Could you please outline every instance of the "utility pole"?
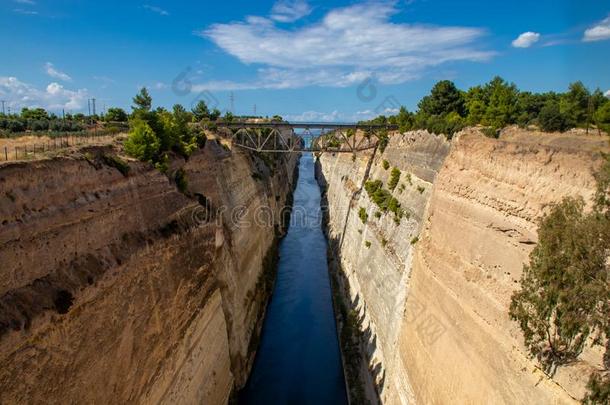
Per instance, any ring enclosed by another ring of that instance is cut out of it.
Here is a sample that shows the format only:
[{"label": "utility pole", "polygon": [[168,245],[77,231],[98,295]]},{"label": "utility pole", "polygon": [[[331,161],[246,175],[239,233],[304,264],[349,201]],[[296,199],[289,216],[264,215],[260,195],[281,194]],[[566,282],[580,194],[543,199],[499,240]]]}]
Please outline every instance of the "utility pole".
[{"label": "utility pole", "polygon": [[253,114],[256,118],[257,108],[256,103],[255,105],[254,103],[253,110]]},{"label": "utility pole", "polygon": [[1,100],[2,106],[2,114],[5,115],[5,102],[6,102],[5,100]]},{"label": "utility pole", "polygon": [[588,135],[591,122],[591,117],[593,113],[593,100],[591,96],[589,96],[587,110],[587,119],[586,134]]},{"label": "utility pole", "polygon": [[91,101],[90,99],[86,100],[88,101],[88,116],[91,116]]},{"label": "utility pole", "polygon": [[96,99],[94,98],[91,99],[92,103],[92,111],[93,115],[96,115]]},{"label": "utility pole", "polygon": [[230,94],[230,111],[233,115],[234,113],[234,94],[232,91]]}]

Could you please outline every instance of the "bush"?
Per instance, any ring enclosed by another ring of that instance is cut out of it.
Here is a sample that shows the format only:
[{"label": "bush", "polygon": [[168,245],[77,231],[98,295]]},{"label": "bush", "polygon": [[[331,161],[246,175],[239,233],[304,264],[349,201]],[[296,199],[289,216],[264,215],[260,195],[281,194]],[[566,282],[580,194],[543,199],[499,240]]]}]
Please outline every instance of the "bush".
[{"label": "bush", "polygon": [[7,129],[11,132],[21,132],[25,131],[25,126],[23,122],[19,120],[9,120],[7,124]]},{"label": "bush", "polygon": [[393,197],[389,191],[383,189],[383,184],[379,179],[374,181],[367,181],[365,184],[365,189],[371,200],[384,212],[390,211],[394,213],[396,218],[400,219],[403,214],[400,203]]},{"label": "bush", "polygon": [[417,186],[417,190],[420,194],[424,194],[423,193],[425,190],[426,189],[422,186]]},{"label": "bush", "polygon": [[383,154],[389,142],[389,138],[388,134],[386,130],[380,130],[378,134],[377,134],[379,141],[378,146],[381,153]]},{"label": "bush", "polygon": [[371,244],[371,242],[367,240],[366,242],[365,240],[365,244],[366,248],[370,248]]},{"label": "bush", "polygon": [[368,220],[368,215],[365,208],[364,207],[360,207],[359,212],[359,217],[363,224]]},{"label": "bush", "polygon": [[538,119],[539,126],[543,131],[552,132],[558,131],[562,132],[568,129],[569,127],[565,117],[561,113],[558,103],[554,102],[550,102],[545,105],[540,112]]},{"label": "bush", "polygon": [[400,179],[401,173],[399,169],[395,167],[394,167],[391,172],[390,180],[388,182],[388,188],[392,191],[394,191]]},{"label": "bush", "polygon": [[152,161],[157,159],[160,151],[160,142],[149,124],[140,119],[136,119],[132,126],[128,139],[124,142],[125,151],[131,156],[143,161]]},{"label": "bush", "polygon": [[587,386],[588,392],[582,402],[586,405],[603,405],[610,404],[610,376],[602,376],[597,373],[593,373],[590,377]]},{"label": "bush", "polygon": [[45,131],[49,129],[49,121],[45,119],[39,120],[35,120],[31,119],[33,120],[28,120],[28,126],[30,130],[35,131]]},{"label": "bush", "polygon": [[382,165],[382,166],[384,170],[388,170],[390,166],[389,162],[387,160],[383,160]]},{"label": "bush", "polygon": [[[538,230],[539,241],[531,253],[529,264],[524,266],[520,283],[521,289],[512,295],[509,316],[518,323],[523,332],[527,348],[540,361],[546,372],[552,375],[558,366],[574,361],[582,351],[590,335],[596,333],[598,337],[595,341],[599,343],[601,334],[606,334],[607,341],[610,330],[610,319],[607,315],[610,311],[610,286],[607,279],[608,246],[610,246],[610,213],[605,198],[597,199],[593,213],[585,213],[585,204],[582,199],[566,198],[561,202],[554,205],[549,212],[540,222]],[[610,165],[610,160],[605,167],[605,175],[598,176],[598,195],[607,195],[610,190],[606,178]],[[594,382],[595,388],[600,385]]]},{"label": "bush", "polygon": [[104,117],[105,121],[110,122],[127,122],[128,118],[127,114],[123,109],[119,108],[109,108],[107,112]]}]

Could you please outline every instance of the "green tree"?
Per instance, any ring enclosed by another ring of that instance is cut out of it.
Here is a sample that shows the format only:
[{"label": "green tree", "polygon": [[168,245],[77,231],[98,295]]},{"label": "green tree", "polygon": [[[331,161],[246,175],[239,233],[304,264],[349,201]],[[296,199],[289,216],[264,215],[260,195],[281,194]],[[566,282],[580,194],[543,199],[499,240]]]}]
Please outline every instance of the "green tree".
[{"label": "green tree", "polygon": [[41,108],[28,109],[26,106],[25,108],[23,108],[20,115],[23,120],[45,120],[49,119],[48,113],[45,109]]},{"label": "green tree", "polygon": [[494,128],[502,128],[510,124],[514,124],[517,119],[517,109],[518,91],[515,85],[508,83],[499,77],[494,77],[486,86],[486,91],[489,95],[489,100],[483,121],[485,125],[488,125]]},{"label": "green tree", "polygon": [[607,132],[610,133],[610,100],[606,100],[606,102],[598,108],[594,115],[594,120],[598,128]]},{"label": "green tree", "polygon": [[510,317],[518,322],[524,334],[526,345],[544,366],[548,373],[553,374],[557,367],[575,360],[581,352],[590,334],[608,330],[609,293],[606,264],[610,242],[607,221],[597,213],[585,214],[583,200],[567,198],[552,208],[551,212],[541,220],[539,231],[539,242],[530,255],[530,262],[524,269],[521,281],[521,290],[513,294],[510,309]]},{"label": "green tree", "polygon": [[152,161],[158,157],[160,149],[160,142],[153,130],[143,119],[136,119],[132,124],[132,128],[128,138],[124,144],[125,151],[131,156],[143,161]]},{"label": "green tree", "polygon": [[223,120],[227,122],[232,122],[234,119],[235,118],[233,114],[229,111],[227,111],[224,116]]},{"label": "green tree", "polygon": [[591,95],[589,91],[581,81],[570,83],[568,92],[562,95],[560,102],[560,111],[565,118],[568,125],[571,127],[585,124],[587,120],[587,112],[589,108],[589,104]]},{"label": "green tree", "polygon": [[465,94],[465,105],[467,113],[467,123],[470,125],[474,125],[481,124],[484,118],[488,103],[489,103],[489,96],[487,90],[481,86],[476,86],[470,88]]},{"label": "green tree", "polygon": [[431,91],[431,94],[423,98],[418,105],[421,112],[426,115],[443,115],[455,112],[462,116],[465,114],[464,98],[461,92],[457,88],[453,82],[447,80],[443,80],[435,84]]},{"label": "green tree", "polygon": [[538,122],[541,129],[548,132],[560,131],[562,132],[566,130],[569,126],[563,114],[562,114],[558,103],[554,101],[548,101],[541,110],[538,118]]},{"label": "green tree", "polygon": [[396,123],[399,127],[399,132],[406,132],[413,128],[414,120],[413,114],[408,111],[404,106],[401,106],[399,112],[396,117]]},{"label": "green tree", "polygon": [[151,110],[152,106],[152,98],[149,93],[146,87],[142,87],[137,95],[133,99],[133,104],[132,108],[134,112],[139,111],[147,112]]},{"label": "green tree", "polygon": [[123,109],[119,108],[109,108],[107,112],[104,117],[105,121],[110,122],[127,122],[128,118],[128,117],[126,113]]},{"label": "green tree", "polygon": [[539,114],[545,103],[546,98],[544,95],[536,94],[529,92],[520,92],[518,96],[517,105],[517,114],[516,123],[523,127],[531,124],[535,122]]},{"label": "green tree", "polygon": [[208,107],[205,102],[206,101],[200,100],[192,110],[193,115],[196,121],[201,121],[205,119],[209,119],[210,117],[210,112]]},{"label": "green tree", "polygon": [[210,114],[210,120],[212,121],[216,121],[221,116],[221,112],[218,109],[214,108]]}]

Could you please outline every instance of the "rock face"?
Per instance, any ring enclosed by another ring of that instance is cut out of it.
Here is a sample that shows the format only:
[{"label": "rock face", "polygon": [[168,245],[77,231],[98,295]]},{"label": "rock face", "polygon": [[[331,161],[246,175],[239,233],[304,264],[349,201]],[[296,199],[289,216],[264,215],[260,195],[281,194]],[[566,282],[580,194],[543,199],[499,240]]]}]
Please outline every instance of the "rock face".
[{"label": "rock face", "polygon": [[[596,187],[592,174],[602,161],[598,150],[608,148],[599,138],[523,134],[517,129],[509,129],[498,140],[486,138],[475,130],[462,131],[450,144],[442,138],[421,131],[392,136],[385,153],[358,157],[355,161],[348,155],[323,154],[318,161],[319,180],[327,189],[329,216],[328,233],[335,245],[343,276],[349,287],[350,301],[359,314],[364,332],[363,350],[380,399],[385,403],[571,403],[582,396],[591,367],[600,361],[600,353],[592,350],[583,354],[584,361],[562,369],[551,379],[541,372],[525,350],[520,328],[507,317],[511,294],[517,288],[523,265],[537,240],[537,222],[550,204],[568,196],[581,196],[589,201]],[[401,179],[393,194],[410,214],[396,223],[392,214],[374,215],[379,209],[364,191],[358,192],[365,179],[367,163],[371,165],[368,180],[383,180],[385,188],[393,166],[401,170]],[[365,225],[358,216],[361,207],[369,214]],[[385,159],[390,168],[383,169]]]},{"label": "rock face", "polygon": [[244,385],[252,362],[272,278],[274,247],[282,227],[281,210],[291,195],[297,156],[285,156],[272,161],[273,171],[262,161],[240,151],[229,152],[211,140],[186,162],[175,157],[170,163],[170,171],[179,171],[188,182],[179,187],[150,165],[132,162],[126,176],[111,162],[112,150],[97,147],[67,157],[35,162],[9,164],[0,167],[0,403],[226,403],[232,391]]}]

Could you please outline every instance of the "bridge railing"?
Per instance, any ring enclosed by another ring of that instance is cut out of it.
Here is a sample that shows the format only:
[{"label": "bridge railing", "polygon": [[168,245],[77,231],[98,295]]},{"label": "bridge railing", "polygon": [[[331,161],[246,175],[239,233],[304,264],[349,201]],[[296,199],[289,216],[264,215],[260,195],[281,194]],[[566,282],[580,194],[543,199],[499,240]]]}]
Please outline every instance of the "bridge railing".
[{"label": "bridge railing", "polygon": [[[374,148],[383,136],[387,136],[388,131],[398,129],[394,125],[366,124],[330,123],[252,122],[217,122],[215,125],[217,132],[226,138],[230,139],[235,146],[259,152],[281,152],[286,153],[306,151],[319,152],[326,152],[353,153]],[[298,134],[297,130],[301,130]]]}]

